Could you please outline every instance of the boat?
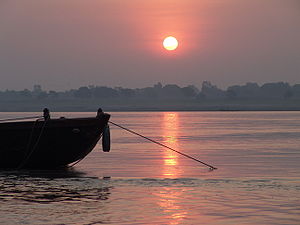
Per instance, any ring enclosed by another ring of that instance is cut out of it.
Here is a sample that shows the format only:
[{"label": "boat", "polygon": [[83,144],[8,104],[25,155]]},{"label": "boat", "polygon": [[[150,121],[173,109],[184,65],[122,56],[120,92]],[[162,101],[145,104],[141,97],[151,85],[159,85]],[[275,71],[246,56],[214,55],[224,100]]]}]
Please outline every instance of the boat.
[{"label": "boat", "polygon": [[110,115],[99,109],[95,117],[79,118],[67,118],[63,117],[54,119],[50,118],[49,110],[46,108],[42,117],[34,121],[4,122],[0,124],[0,169],[48,169],[66,167],[81,160],[92,151],[102,136],[107,138],[103,140],[105,152],[110,150],[110,143],[107,139],[109,136],[109,130],[108,123]]}]

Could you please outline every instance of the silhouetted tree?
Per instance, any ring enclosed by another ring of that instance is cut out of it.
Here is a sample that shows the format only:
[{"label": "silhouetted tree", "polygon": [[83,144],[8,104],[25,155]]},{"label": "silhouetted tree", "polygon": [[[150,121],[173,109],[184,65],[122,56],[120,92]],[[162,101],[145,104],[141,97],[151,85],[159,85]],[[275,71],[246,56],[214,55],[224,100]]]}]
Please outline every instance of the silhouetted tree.
[{"label": "silhouetted tree", "polygon": [[233,99],[237,97],[237,95],[236,91],[232,90],[234,89],[229,89],[226,91],[226,95],[229,99]]},{"label": "silhouetted tree", "polygon": [[[245,85],[241,85],[243,86],[237,85],[231,86],[227,88],[227,97],[232,98],[232,97],[237,98],[254,98],[259,96],[260,94],[260,88],[258,84],[256,83],[248,83]],[[234,96],[233,94],[234,92]]]},{"label": "silhouetted tree", "polygon": [[169,84],[165,85],[162,89],[162,94],[163,96],[161,97],[170,98],[179,98],[183,97],[183,93],[181,89],[178,85],[172,84]]},{"label": "silhouetted tree", "polygon": [[36,97],[39,99],[44,99],[48,97],[48,96],[47,92],[43,91],[39,93]]},{"label": "silhouetted tree", "polygon": [[35,84],[33,87],[33,92],[36,94],[40,94],[38,93],[42,92],[42,88],[41,85]]},{"label": "silhouetted tree", "polygon": [[300,84],[295,84],[292,88],[294,98],[295,97],[296,97],[300,98]]},{"label": "silhouetted tree", "polygon": [[123,88],[119,87],[118,89],[117,87],[118,93],[119,91],[120,96],[128,98],[130,97],[134,97],[135,95],[135,91],[131,89],[127,88]]},{"label": "silhouetted tree", "polygon": [[161,83],[159,82],[152,87],[156,90],[161,90],[163,87]]},{"label": "silhouetted tree", "polygon": [[202,84],[202,86],[201,91],[203,95],[205,95],[206,98],[225,98],[226,96],[225,92],[217,87],[216,85],[212,85],[209,81],[204,81]]},{"label": "silhouetted tree", "polygon": [[80,98],[90,98],[91,96],[91,92],[89,88],[87,87],[81,87],[77,90],[75,90],[74,95],[75,97]]},{"label": "silhouetted tree", "polygon": [[199,92],[196,97],[197,100],[203,100],[207,97],[201,92]]},{"label": "silhouetted tree", "polygon": [[26,89],[25,89],[21,91],[20,90],[19,94],[24,97],[29,98],[33,97],[32,96],[32,94],[30,90]]},{"label": "silhouetted tree", "polygon": [[99,98],[108,98],[117,97],[118,95],[118,91],[112,88],[103,86],[99,87],[98,86],[93,89],[93,93],[94,97]]},{"label": "silhouetted tree", "polygon": [[268,98],[283,98],[288,91],[291,91],[291,88],[289,84],[287,83],[281,82],[277,82],[279,83],[267,83],[263,85],[262,84],[261,90],[262,96]]},{"label": "silhouetted tree", "polygon": [[137,94],[136,95],[141,98],[157,98],[158,96],[158,94],[155,88],[151,87],[145,87],[147,88],[137,89],[136,90]]},{"label": "silhouetted tree", "polygon": [[56,91],[50,90],[48,94],[49,97],[52,98],[58,98],[59,96],[59,95]]},{"label": "silhouetted tree", "polygon": [[292,90],[287,90],[284,94],[284,98],[287,99],[293,97],[294,94]]},{"label": "silhouetted tree", "polygon": [[192,98],[196,97],[199,92],[199,91],[195,86],[191,85],[189,85],[189,86],[181,88],[181,90],[184,96],[188,98]]}]

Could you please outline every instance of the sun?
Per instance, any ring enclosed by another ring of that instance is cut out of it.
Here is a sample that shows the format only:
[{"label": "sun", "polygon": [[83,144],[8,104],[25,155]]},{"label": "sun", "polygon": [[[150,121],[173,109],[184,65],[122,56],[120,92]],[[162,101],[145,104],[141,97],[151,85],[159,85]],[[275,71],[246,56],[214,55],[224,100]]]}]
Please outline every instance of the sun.
[{"label": "sun", "polygon": [[178,42],[176,38],[172,36],[169,36],[165,38],[163,42],[163,46],[165,49],[170,51],[175,50],[178,46]]}]

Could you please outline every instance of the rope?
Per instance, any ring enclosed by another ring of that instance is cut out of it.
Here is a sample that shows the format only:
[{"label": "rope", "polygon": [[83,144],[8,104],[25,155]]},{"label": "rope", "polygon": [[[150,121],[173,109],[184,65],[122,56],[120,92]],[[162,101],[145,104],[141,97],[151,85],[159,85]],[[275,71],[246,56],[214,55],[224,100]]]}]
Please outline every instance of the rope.
[{"label": "rope", "polygon": [[204,162],[189,155],[181,152],[170,147],[154,140],[149,138],[134,131],[117,124],[113,122],[109,121],[108,122],[114,125],[131,133],[141,137],[149,141],[166,148],[177,153],[195,161],[196,161],[204,165],[209,167],[212,170],[217,169],[217,168]]},{"label": "rope", "polygon": [[[38,136],[37,140],[33,146],[31,150],[26,156],[24,159],[17,168],[18,169],[22,169],[26,163],[27,163],[37,146],[41,138],[42,134],[49,119],[48,119],[46,120],[45,120],[40,132],[39,136]],[[34,124],[32,128],[28,144],[26,150],[26,152],[28,152],[30,148],[31,142],[33,135],[36,124],[39,120],[40,119],[37,119]]]},{"label": "rope", "polygon": [[32,116],[30,117],[24,117],[14,118],[0,119],[0,122],[13,121],[18,120],[33,119],[37,119],[35,118],[39,119],[44,117],[42,116]]}]

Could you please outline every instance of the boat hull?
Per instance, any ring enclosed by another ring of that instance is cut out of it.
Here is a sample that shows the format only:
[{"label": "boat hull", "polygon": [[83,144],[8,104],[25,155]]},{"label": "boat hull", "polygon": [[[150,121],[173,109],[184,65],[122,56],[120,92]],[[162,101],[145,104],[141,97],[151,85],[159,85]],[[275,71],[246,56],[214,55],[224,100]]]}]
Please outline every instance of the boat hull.
[{"label": "boat hull", "polygon": [[91,152],[101,137],[104,128],[107,124],[110,116],[108,114],[104,114],[98,118],[52,119],[40,121],[5,123],[0,123],[0,168],[7,169],[18,169],[22,168],[39,169],[45,169],[62,167],[68,165],[81,159]]}]

